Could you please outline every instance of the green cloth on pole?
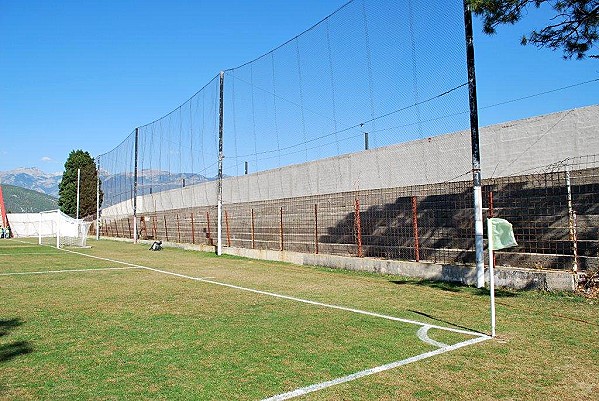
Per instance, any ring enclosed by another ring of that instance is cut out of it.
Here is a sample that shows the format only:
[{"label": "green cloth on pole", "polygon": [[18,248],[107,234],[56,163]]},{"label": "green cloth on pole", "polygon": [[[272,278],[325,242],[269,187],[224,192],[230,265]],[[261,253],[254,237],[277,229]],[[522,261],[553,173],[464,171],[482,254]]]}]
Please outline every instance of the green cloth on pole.
[{"label": "green cloth on pole", "polygon": [[489,220],[491,223],[491,233],[488,233],[488,235],[492,235],[492,250],[498,250],[510,247],[513,247],[518,245],[515,239],[512,226],[507,220],[499,218],[490,218]]}]

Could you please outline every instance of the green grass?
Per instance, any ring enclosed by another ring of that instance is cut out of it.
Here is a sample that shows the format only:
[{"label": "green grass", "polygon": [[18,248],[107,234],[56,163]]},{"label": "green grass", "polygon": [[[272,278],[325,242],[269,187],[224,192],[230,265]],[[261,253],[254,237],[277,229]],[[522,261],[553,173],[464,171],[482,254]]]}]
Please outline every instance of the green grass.
[{"label": "green grass", "polygon": [[[141,269],[0,276],[0,399],[133,399],[256,400],[431,351],[436,348],[416,339],[417,326],[273,297]],[[572,295],[531,292],[497,291],[497,338],[304,396],[303,400],[489,399],[592,399],[599,389],[597,376],[599,317],[596,303]],[[477,332],[488,332],[488,293],[473,288],[387,276],[290,265],[173,249],[150,253],[145,245],[108,241],[89,241],[92,247],[79,252],[243,287]],[[94,259],[45,247],[27,247],[13,240],[0,242],[1,273],[127,267],[116,262]],[[473,337],[434,329],[428,336],[451,345]]]}]

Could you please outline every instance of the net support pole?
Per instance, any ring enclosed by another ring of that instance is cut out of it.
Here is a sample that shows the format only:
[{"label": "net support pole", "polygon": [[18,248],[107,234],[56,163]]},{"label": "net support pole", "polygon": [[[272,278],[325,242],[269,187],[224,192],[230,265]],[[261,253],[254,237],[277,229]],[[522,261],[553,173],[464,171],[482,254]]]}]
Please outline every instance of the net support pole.
[{"label": "net support pole", "polygon": [[218,161],[218,181],[217,204],[217,255],[222,255],[222,202],[223,196],[222,192],[223,170],[223,140],[224,118],[223,114],[224,112],[223,108],[224,102],[224,72],[220,71],[219,106],[219,128]]},{"label": "net support pole", "polygon": [[96,240],[100,240],[100,159],[98,156],[97,163],[97,168],[96,172],[97,176],[96,195]]},{"label": "net support pole", "polygon": [[138,146],[139,132],[139,128],[135,129],[134,154],[134,171],[133,194],[133,239],[134,243],[138,242],[137,217],[137,203],[138,181]]},{"label": "net support pole", "polygon": [[81,170],[79,167],[77,170],[77,188],[76,207],[76,217],[77,221],[79,218],[80,210],[80,184],[81,174]]},{"label": "net support pole", "polygon": [[464,15],[468,79],[470,118],[472,160],[473,190],[475,245],[476,274],[477,282],[477,288],[483,288],[485,283],[484,276],[483,220],[482,205],[482,183],[480,163],[480,152],[477,101],[474,51],[472,21],[472,17],[468,0],[464,0]]}]

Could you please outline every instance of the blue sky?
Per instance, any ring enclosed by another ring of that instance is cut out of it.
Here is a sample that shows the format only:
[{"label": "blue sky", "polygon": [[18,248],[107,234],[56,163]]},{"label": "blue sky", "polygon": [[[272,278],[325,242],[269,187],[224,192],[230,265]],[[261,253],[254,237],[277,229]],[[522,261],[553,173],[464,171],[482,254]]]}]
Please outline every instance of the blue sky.
[{"label": "blue sky", "polygon": [[[60,2],[0,0],[0,171],[23,167],[37,167],[47,172],[61,172],[68,153],[74,149],[83,149],[95,156],[113,149],[136,127],[150,122],[176,108],[223,69],[237,66],[260,55],[293,37],[343,5],[347,0],[255,1],[225,0],[215,1],[77,1],[65,0]],[[599,78],[599,61],[591,59],[563,61],[559,52],[519,45],[519,37],[546,14],[533,12],[524,21],[514,26],[500,28],[497,35],[489,37],[481,33],[479,22],[475,20],[475,46],[481,126],[504,121],[599,103],[599,81],[506,105],[486,108],[491,105],[540,93]]]}]

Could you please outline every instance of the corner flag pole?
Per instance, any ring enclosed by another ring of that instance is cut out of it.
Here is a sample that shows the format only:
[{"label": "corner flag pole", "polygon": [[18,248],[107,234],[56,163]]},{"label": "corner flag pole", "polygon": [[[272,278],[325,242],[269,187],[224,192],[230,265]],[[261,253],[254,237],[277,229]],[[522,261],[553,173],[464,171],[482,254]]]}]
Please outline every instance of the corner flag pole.
[{"label": "corner flag pole", "polygon": [[493,249],[494,245],[493,240],[492,219],[487,219],[488,246],[489,262],[489,276],[490,298],[491,327],[491,336],[495,338],[496,332],[496,324],[495,301],[494,274],[494,266]]}]

